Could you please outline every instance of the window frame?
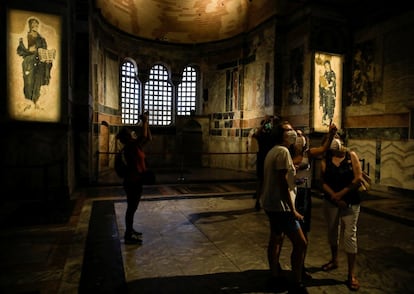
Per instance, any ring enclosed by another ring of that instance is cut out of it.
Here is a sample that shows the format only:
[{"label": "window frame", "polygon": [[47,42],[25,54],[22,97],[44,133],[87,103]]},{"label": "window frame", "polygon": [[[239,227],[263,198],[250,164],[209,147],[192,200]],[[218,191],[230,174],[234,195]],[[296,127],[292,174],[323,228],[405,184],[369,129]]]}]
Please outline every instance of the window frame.
[{"label": "window frame", "polygon": [[[189,64],[183,67],[179,81],[177,85],[172,82],[171,75],[171,69],[166,65],[161,62],[155,63],[152,65],[148,73],[148,78],[144,83],[138,78],[141,74],[135,60],[128,58],[124,58],[119,67],[120,72],[119,93],[120,97],[119,102],[119,108],[121,116],[121,124],[126,125],[135,124],[139,122],[139,115],[145,111],[149,111],[149,125],[157,127],[165,127],[174,126],[176,122],[176,117],[181,117],[190,116],[198,112],[200,105],[200,93],[199,89],[201,81],[198,67],[192,64]],[[128,118],[124,118],[125,104],[123,100],[124,98],[125,89],[123,67],[128,63],[132,64],[135,71],[134,75],[129,76],[135,80],[138,88],[136,93],[138,101],[134,104],[138,105],[136,109],[138,113],[134,113],[134,119]],[[164,70],[163,78],[159,80],[154,80],[155,84],[151,86],[151,74],[157,74],[160,69]],[[184,93],[191,93],[189,95],[180,96],[181,91],[184,83],[194,84],[184,88]],[[154,91],[167,91],[166,93],[157,93],[156,97],[162,98],[155,102],[151,97],[154,96]],[[190,104],[182,106],[185,110],[179,109],[182,102],[182,97],[184,100],[184,104]],[[189,76],[184,76],[187,70],[189,70]],[[161,120],[157,120],[157,116],[161,116]],[[156,72],[152,73],[153,69]],[[165,120],[165,114],[167,115]],[[130,119],[130,121],[125,120]]]}]

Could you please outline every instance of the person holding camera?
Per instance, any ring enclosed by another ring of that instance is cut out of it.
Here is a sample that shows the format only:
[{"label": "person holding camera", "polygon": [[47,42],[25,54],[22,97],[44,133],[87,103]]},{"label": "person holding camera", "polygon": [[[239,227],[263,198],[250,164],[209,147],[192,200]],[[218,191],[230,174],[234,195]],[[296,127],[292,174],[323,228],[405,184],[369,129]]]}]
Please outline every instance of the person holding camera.
[{"label": "person holding camera", "polygon": [[144,180],[143,176],[147,169],[146,165],[145,154],[143,148],[145,144],[152,140],[151,132],[149,127],[148,118],[149,114],[146,112],[139,118],[141,119],[139,127],[135,130],[128,127],[123,127],[117,135],[117,137],[124,146],[124,154],[127,165],[127,171],[123,181],[123,185],[127,199],[127,208],[125,216],[125,233],[124,238],[125,244],[142,244],[142,233],[134,230],[133,225],[135,212],[136,212],[142,195]]}]

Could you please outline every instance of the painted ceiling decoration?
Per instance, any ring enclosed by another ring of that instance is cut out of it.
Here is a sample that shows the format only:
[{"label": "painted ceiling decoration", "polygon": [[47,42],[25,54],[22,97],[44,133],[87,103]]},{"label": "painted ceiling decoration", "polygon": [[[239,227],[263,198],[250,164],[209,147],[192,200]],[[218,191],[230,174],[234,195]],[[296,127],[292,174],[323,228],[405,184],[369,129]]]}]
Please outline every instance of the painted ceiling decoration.
[{"label": "painted ceiling decoration", "polygon": [[375,18],[379,21],[383,16],[388,17],[392,13],[404,11],[404,6],[392,6],[381,4],[376,0],[244,0],[94,0],[93,2],[98,13],[108,24],[130,35],[145,39],[181,44],[198,44],[225,40],[250,31],[273,17],[284,17],[293,14],[303,8],[308,14],[310,7],[318,9],[321,17],[326,17],[322,11],[335,11],[347,17],[351,25],[363,25],[370,22]]},{"label": "painted ceiling decoration", "polygon": [[177,43],[190,44],[212,42],[227,39],[248,31],[275,15],[285,6],[280,4],[287,0],[161,0],[95,0],[95,6],[108,23],[126,33],[147,39]]}]

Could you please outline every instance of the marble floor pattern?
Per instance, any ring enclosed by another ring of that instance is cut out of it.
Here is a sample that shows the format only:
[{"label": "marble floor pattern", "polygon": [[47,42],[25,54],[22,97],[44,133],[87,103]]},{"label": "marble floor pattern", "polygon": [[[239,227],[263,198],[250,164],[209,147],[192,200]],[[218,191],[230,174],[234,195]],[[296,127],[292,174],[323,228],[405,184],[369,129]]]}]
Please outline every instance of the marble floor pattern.
[{"label": "marble floor pattern", "polygon": [[[242,183],[232,185],[211,183],[207,187],[188,186],[177,189],[177,185],[147,189],[135,217],[135,228],[143,233],[143,245],[125,245],[123,241],[124,223],[123,219],[126,207],[125,197],[121,187],[109,187],[80,190],[71,218],[66,224],[15,228],[2,228],[1,233],[0,258],[1,264],[0,293],[79,293],[79,289],[85,252],[85,244],[88,237],[94,203],[99,200],[110,204],[114,212],[114,234],[106,237],[118,242],[122,259],[123,276],[129,293],[287,293],[285,286],[269,284],[266,251],[269,230],[266,216],[263,211],[255,211],[252,191]],[[359,222],[359,252],[357,260],[357,270],[361,285],[360,293],[413,293],[414,281],[414,226],[385,216],[381,209],[381,200],[384,207],[391,207],[412,205],[413,201],[379,198],[366,201]],[[328,273],[320,270],[320,266],[329,260],[330,255],[325,233],[325,224],[321,213],[323,201],[315,195],[313,203],[312,228],[306,261],[306,266],[314,278],[307,282],[308,293],[350,293],[344,283],[346,276],[346,257],[340,246],[340,268]],[[288,277],[290,273],[290,242],[286,238],[281,258],[281,264]],[[377,213],[369,213],[376,208]]]}]

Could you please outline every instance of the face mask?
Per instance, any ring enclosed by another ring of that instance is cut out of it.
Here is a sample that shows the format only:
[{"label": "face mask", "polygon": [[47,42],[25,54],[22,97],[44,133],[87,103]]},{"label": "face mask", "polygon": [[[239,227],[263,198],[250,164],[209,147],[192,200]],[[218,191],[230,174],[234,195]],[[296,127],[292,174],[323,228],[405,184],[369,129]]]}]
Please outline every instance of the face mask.
[{"label": "face mask", "polygon": [[297,135],[295,131],[293,130],[289,131],[287,133],[288,138],[287,138],[289,145],[294,144],[296,141]]},{"label": "face mask", "polygon": [[306,144],[306,140],[304,136],[298,137],[300,136],[297,136],[295,145],[300,148],[304,148]]},{"label": "face mask", "polygon": [[341,151],[342,147],[342,144],[340,140],[336,138],[332,140],[330,147],[330,149],[335,150]]},{"label": "face mask", "polygon": [[136,140],[138,137],[135,131],[132,131],[130,135],[131,135],[131,138],[132,140]]},{"label": "face mask", "polygon": [[306,139],[303,135],[302,139],[303,141],[303,148],[307,148],[307,144]]}]

